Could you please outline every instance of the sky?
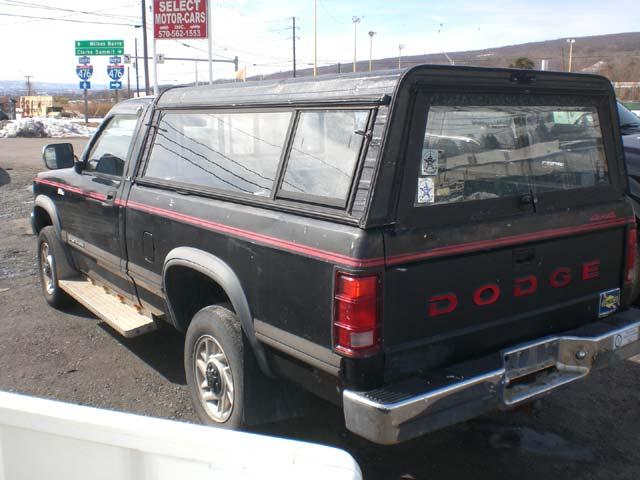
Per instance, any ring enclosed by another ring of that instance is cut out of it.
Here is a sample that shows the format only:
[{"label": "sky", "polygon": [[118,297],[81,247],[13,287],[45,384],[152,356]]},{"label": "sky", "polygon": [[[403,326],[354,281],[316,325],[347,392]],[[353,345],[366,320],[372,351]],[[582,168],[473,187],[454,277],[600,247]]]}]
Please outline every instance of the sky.
[{"label": "sky", "polygon": [[[355,36],[358,60],[367,60],[369,55],[369,31],[376,31],[373,41],[373,58],[397,57],[399,44],[404,44],[403,55],[449,52],[485,48],[543,40],[635,31],[640,30],[640,4],[639,0],[586,1],[564,0],[512,1],[508,2],[389,0],[318,0],[318,65],[352,62]],[[124,39],[126,53],[134,54],[134,38],[138,36],[139,56],[142,51],[142,30],[133,26],[140,23],[141,3],[134,0],[0,0],[0,80],[20,80],[29,74],[35,82],[76,83],[74,40]],[[313,0],[209,0],[212,8],[214,59],[229,59],[238,56],[241,68],[246,67],[248,76],[292,69],[292,17],[296,16],[296,27],[298,68],[309,68],[313,61]],[[207,40],[176,41],[157,40],[157,52],[169,57],[206,58]],[[159,83],[176,83],[193,82],[196,78],[195,61],[168,61],[158,67]],[[91,57],[94,68],[93,83],[108,83],[106,69],[108,57]],[[214,78],[233,78],[233,64],[215,63]],[[207,64],[199,63],[198,80],[208,80]],[[61,18],[72,21],[37,20],[26,16]],[[152,15],[148,15],[149,42],[152,36]],[[361,18],[354,33],[353,15]],[[113,25],[82,22],[118,23]],[[579,53],[579,41],[575,47]]]}]

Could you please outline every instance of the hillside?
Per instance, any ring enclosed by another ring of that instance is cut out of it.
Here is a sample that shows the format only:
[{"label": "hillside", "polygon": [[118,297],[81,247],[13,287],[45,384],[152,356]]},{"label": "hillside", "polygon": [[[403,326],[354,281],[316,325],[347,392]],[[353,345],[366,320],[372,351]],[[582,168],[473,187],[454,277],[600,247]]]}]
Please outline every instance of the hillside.
[{"label": "hillside", "polygon": [[[573,72],[588,71],[605,75],[613,81],[640,81],[640,32],[631,32],[606,35],[583,37],[575,37],[576,41],[573,51]],[[568,69],[568,57],[569,51],[566,38],[506,46],[488,49],[457,52],[446,52],[456,65],[490,66],[505,67],[518,57],[527,57],[534,61],[536,69],[540,69],[542,59],[548,60],[548,70],[563,70]],[[402,57],[402,67],[423,63],[440,64],[449,64],[448,58],[442,53]],[[374,59],[373,70],[397,68],[398,64],[397,56],[392,58]],[[338,73],[338,64],[319,68],[319,74]],[[284,78],[290,76],[292,72],[288,71],[268,75],[263,78]],[[358,71],[365,71],[368,67],[368,60],[362,60],[357,63]],[[312,68],[298,70],[298,76],[308,76],[312,74]],[[352,64],[342,64],[342,71],[351,71]]]}]

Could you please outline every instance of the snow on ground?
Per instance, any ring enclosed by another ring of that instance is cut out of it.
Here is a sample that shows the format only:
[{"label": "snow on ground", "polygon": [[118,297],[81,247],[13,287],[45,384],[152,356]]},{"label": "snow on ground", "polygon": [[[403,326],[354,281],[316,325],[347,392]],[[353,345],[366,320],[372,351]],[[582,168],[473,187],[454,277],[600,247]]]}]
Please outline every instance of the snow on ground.
[{"label": "snow on ground", "polygon": [[0,138],[29,137],[86,137],[91,135],[96,131],[97,126],[87,126],[76,120],[41,117],[39,118],[27,118],[0,122]]}]

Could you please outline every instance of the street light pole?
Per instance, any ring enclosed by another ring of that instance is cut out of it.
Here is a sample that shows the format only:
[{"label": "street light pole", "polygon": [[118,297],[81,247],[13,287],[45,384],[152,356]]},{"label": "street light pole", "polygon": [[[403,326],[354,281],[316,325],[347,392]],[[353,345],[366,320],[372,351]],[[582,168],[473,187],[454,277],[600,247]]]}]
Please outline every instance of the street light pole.
[{"label": "street light pole", "polygon": [[375,36],[377,32],[371,31],[369,31],[368,34],[370,38],[369,60],[369,72],[373,71],[372,70],[372,47],[374,34]]},{"label": "street light pole", "polygon": [[572,72],[572,54],[573,46],[575,42],[575,39],[567,39],[567,43],[569,43],[570,47],[569,54],[568,72]]},{"label": "street light pole", "polygon": [[402,50],[407,46],[403,44],[399,44],[398,47],[399,51],[398,60],[398,69],[401,69],[401,62]]},{"label": "street light pole", "polygon": [[353,68],[353,72],[357,71],[356,65],[357,59],[357,24],[361,21],[360,17],[354,16],[353,15],[352,20],[354,27],[354,53]]}]

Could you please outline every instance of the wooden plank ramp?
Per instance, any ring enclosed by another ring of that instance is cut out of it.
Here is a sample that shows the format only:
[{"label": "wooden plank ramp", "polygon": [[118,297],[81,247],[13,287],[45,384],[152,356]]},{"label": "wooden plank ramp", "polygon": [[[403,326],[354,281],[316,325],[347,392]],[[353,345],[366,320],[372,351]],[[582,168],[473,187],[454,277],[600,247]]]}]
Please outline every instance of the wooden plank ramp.
[{"label": "wooden plank ramp", "polygon": [[72,297],[126,338],[131,338],[155,330],[157,326],[151,315],[123,302],[116,296],[108,292],[102,287],[94,284],[86,278],[76,278],[78,279],[62,280],[58,282],[61,288]]}]

